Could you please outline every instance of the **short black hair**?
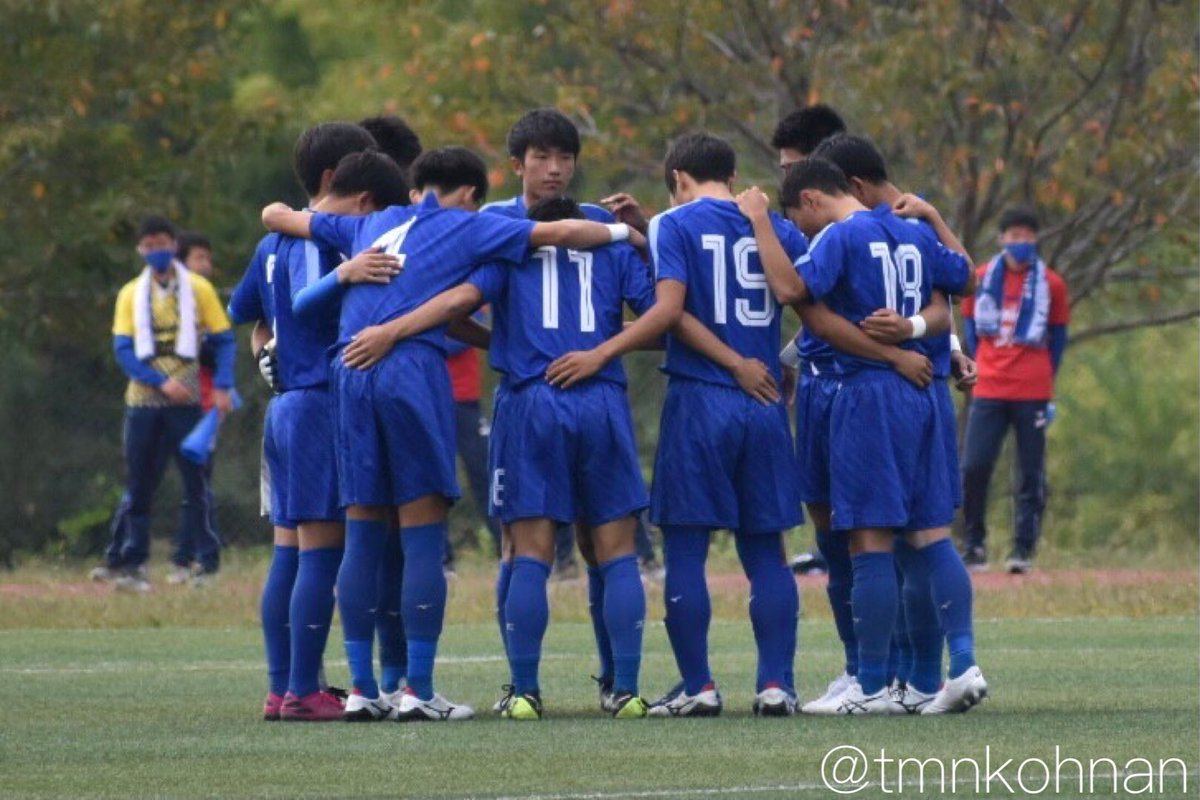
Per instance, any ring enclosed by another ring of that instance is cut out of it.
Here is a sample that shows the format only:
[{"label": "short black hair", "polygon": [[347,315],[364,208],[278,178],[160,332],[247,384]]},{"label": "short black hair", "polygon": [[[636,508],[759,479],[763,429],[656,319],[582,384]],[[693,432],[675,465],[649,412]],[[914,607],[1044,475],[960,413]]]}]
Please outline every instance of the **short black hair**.
[{"label": "short black hair", "polygon": [[476,190],[475,199],[482,203],[486,197],[488,186],[488,178],[486,165],[480,157],[469,149],[459,146],[447,146],[424,152],[412,165],[413,183],[418,190],[423,191],[428,188],[435,188],[444,193],[465,186],[473,186]]},{"label": "short black hair", "polygon": [[582,219],[586,218],[579,205],[574,199],[565,196],[543,198],[534,203],[527,211],[527,217],[533,221],[550,222],[567,219]]},{"label": "short black hair", "polygon": [[293,155],[293,165],[296,176],[307,196],[313,197],[320,191],[322,174],[327,170],[334,170],[344,156],[375,146],[375,141],[367,130],[359,125],[347,122],[329,122],[319,124],[305,131],[297,140]]},{"label": "short black hair", "polygon": [[673,195],[676,190],[674,171],[685,172],[698,182],[720,181],[728,183],[736,174],[736,153],[726,140],[706,132],[696,132],[679,137],[669,146],[664,163],[664,177],[668,189]]},{"label": "short black hair", "polygon": [[151,214],[144,217],[140,220],[137,230],[137,242],[148,236],[159,234],[167,234],[173,238],[177,238],[177,230],[175,225],[168,219],[164,216]]},{"label": "short black hair", "polygon": [[1026,227],[1038,233],[1040,229],[1039,219],[1035,211],[1028,207],[1020,206],[1006,209],[1002,214],[999,221],[1000,232],[1003,233],[1013,227]]},{"label": "short black hair", "polygon": [[849,193],[850,189],[846,176],[834,163],[826,159],[814,156],[790,166],[785,175],[780,194],[781,205],[785,208],[793,208],[798,206],[801,191],[808,189],[815,189],[830,195],[843,195]]},{"label": "short black hair", "polygon": [[578,130],[573,122],[564,114],[556,109],[547,107],[534,109],[524,114],[513,126],[508,133],[506,144],[510,156],[523,161],[529,147],[554,148],[578,156],[581,149],[581,142]]},{"label": "short black hair", "polygon": [[837,165],[848,179],[857,178],[868,183],[877,184],[889,181],[884,158],[875,145],[867,137],[843,134],[839,134],[824,141],[812,152],[812,156],[827,159]]},{"label": "short black hair", "polygon": [[395,115],[380,115],[361,120],[359,124],[373,137],[379,149],[388,155],[403,170],[407,170],[422,152],[422,146],[418,135],[404,119]]},{"label": "short black hair", "polygon": [[374,148],[346,155],[338,164],[331,181],[330,193],[343,197],[368,191],[376,205],[380,208],[396,205],[410,205],[409,187],[402,170],[390,156]]},{"label": "short black hair", "polygon": [[822,104],[817,104],[789,113],[777,125],[771,140],[772,147],[779,149],[787,148],[794,149],[805,155],[811,154],[822,141],[837,134],[845,132],[847,128],[841,116],[829,106]]},{"label": "short black hair", "polygon": [[186,261],[187,257],[191,250],[196,249],[201,249],[208,250],[211,254],[212,250],[211,243],[207,236],[202,233],[195,231],[184,231],[177,236],[176,257],[181,261]]}]

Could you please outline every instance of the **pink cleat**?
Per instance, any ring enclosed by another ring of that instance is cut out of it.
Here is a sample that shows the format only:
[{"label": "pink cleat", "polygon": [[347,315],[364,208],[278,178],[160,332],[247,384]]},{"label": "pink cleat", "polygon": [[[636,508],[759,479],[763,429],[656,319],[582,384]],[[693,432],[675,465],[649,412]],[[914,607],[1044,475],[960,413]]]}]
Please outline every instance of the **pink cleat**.
[{"label": "pink cleat", "polygon": [[339,721],[343,719],[344,707],[342,702],[334,695],[326,691],[317,691],[300,698],[290,692],[285,696],[280,713],[280,718],[284,721],[311,721],[315,722],[330,721]]},{"label": "pink cleat", "polygon": [[278,721],[281,717],[281,709],[285,699],[283,696],[270,692],[267,696],[263,708],[263,719],[267,721]]}]

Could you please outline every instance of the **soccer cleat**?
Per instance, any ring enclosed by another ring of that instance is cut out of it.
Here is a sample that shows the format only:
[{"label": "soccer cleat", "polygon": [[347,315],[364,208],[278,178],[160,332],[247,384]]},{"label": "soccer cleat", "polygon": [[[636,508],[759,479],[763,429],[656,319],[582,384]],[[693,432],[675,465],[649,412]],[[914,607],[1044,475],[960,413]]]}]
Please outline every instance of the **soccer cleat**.
[{"label": "soccer cleat", "polygon": [[856,679],[838,699],[835,715],[890,715],[907,713],[903,707],[894,701],[890,694],[889,688],[886,687],[871,695],[864,694],[861,686]]},{"label": "soccer cleat", "polygon": [[632,693],[625,691],[613,693],[610,712],[615,719],[639,719],[644,718],[648,715],[649,707],[643,698]]},{"label": "soccer cleat", "polygon": [[978,666],[973,666],[956,678],[947,680],[934,699],[919,712],[925,715],[966,712],[988,696],[989,687]]},{"label": "soccer cleat", "polygon": [[146,593],[151,590],[151,584],[148,578],[145,565],[128,569],[119,577],[113,581],[114,588],[123,592]]},{"label": "soccer cleat", "polygon": [[277,721],[281,719],[281,708],[284,702],[285,698],[272,692],[269,692],[264,702],[263,709],[263,719],[266,721]]},{"label": "soccer cleat", "polygon": [[502,714],[513,699],[515,691],[515,687],[511,684],[504,684],[501,688],[504,693],[498,701],[493,705],[492,709],[493,713]]},{"label": "soccer cleat", "polygon": [[289,692],[285,697],[279,713],[279,718],[284,721],[310,721],[317,722],[343,720],[344,712],[343,702],[328,692],[317,691],[300,698]]},{"label": "soccer cleat", "polygon": [[778,686],[773,685],[768,687],[756,695],[752,708],[754,716],[764,716],[781,717],[795,715],[797,708],[797,700],[795,695]]},{"label": "soccer cleat", "polygon": [[714,717],[719,715],[723,706],[720,694],[713,683],[709,683],[694,696],[686,694],[684,685],[680,683],[664,696],[651,705],[647,715],[654,717]]},{"label": "soccer cleat", "polygon": [[828,565],[823,556],[818,552],[805,552],[795,557],[791,563],[791,568],[793,573],[801,575],[823,575],[828,573]]},{"label": "soccer cleat", "polygon": [[979,545],[968,545],[964,550],[962,558],[965,566],[971,571],[976,572],[987,571],[989,567],[985,545]]},{"label": "soccer cleat", "polygon": [[381,696],[371,699],[364,696],[353,690],[346,701],[342,717],[347,722],[371,722],[390,719],[395,719],[396,708]]},{"label": "soccer cleat", "polygon": [[606,713],[612,713],[614,709],[614,694],[611,680],[605,680],[591,675],[592,680],[596,682],[598,686],[599,707]]},{"label": "soccer cleat", "polygon": [[543,715],[543,705],[539,693],[532,692],[521,695],[515,695],[510,701],[501,715],[503,718],[521,721],[533,721],[540,720]]},{"label": "soccer cleat", "polygon": [[935,699],[936,694],[927,694],[915,689],[910,685],[906,686],[897,684],[890,689],[891,700],[904,709],[905,713],[912,715],[923,713],[923,709]]},{"label": "soccer cleat", "polygon": [[641,576],[644,582],[649,582],[655,584],[662,584],[665,579],[665,569],[656,559],[649,559],[641,562],[640,566]]},{"label": "soccer cleat", "polygon": [[475,715],[471,706],[452,704],[436,692],[430,700],[421,700],[411,688],[405,688],[395,718],[400,722],[423,721],[453,721],[470,719]]},{"label": "soccer cleat", "polygon": [[1008,557],[1005,563],[1006,570],[1009,574],[1020,575],[1026,574],[1030,572],[1032,568],[1032,553],[1026,548],[1020,546],[1016,546]]},{"label": "soccer cleat", "polygon": [[187,583],[192,574],[190,568],[186,566],[172,565],[166,576],[165,582],[169,585],[175,586]]},{"label": "soccer cleat", "polygon": [[381,690],[381,697],[394,707],[398,707],[407,684],[405,679],[401,679],[397,689],[393,692],[388,693]]},{"label": "soccer cleat", "polygon": [[206,587],[212,584],[215,580],[217,571],[204,568],[199,568],[190,576],[190,586],[197,589]]},{"label": "soccer cleat", "polygon": [[98,582],[114,582],[125,574],[124,570],[118,567],[98,566],[90,571],[89,576],[91,581]]},{"label": "soccer cleat", "polygon": [[800,710],[802,714],[821,715],[832,715],[837,713],[838,703],[841,696],[854,681],[854,677],[846,673],[842,673],[829,684],[824,695],[803,705]]}]

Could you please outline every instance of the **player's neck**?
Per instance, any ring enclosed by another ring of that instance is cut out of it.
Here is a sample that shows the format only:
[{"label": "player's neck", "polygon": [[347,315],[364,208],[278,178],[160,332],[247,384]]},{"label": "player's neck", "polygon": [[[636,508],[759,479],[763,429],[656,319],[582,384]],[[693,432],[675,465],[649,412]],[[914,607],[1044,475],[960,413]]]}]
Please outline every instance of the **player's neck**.
[{"label": "player's neck", "polygon": [[854,213],[867,210],[865,206],[856,198],[852,195],[847,194],[832,198],[832,209],[835,219],[839,221],[843,221]]},{"label": "player's neck", "polygon": [[696,184],[692,192],[693,199],[707,198],[721,200],[733,201],[735,198],[727,184],[719,181],[709,181]]},{"label": "player's neck", "polygon": [[875,205],[886,204],[891,206],[902,197],[902,193],[892,182],[885,181],[879,185],[877,197],[878,201]]},{"label": "player's neck", "polygon": [[315,195],[309,197],[306,208],[311,209],[315,209],[318,203],[319,203],[327,196],[327,192],[320,192]]}]

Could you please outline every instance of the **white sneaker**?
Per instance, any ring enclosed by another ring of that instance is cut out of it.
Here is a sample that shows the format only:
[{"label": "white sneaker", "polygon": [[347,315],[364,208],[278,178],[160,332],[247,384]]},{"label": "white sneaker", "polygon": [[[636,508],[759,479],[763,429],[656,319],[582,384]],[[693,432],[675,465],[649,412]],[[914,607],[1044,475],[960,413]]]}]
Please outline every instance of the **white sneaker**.
[{"label": "white sneaker", "polygon": [[906,713],[903,707],[894,701],[889,694],[890,690],[886,687],[871,695],[865,695],[859,681],[855,680],[838,699],[835,714],[840,715],[890,715]]},{"label": "white sneaker", "polygon": [[800,713],[816,715],[832,715],[837,713],[838,700],[855,679],[847,673],[843,672],[829,684],[824,695],[803,705]]},{"label": "white sneaker", "polygon": [[921,712],[924,715],[965,712],[982,701],[988,694],[988,685],[978,666],[973,666],[959,676],[946,681],[932,702],[925,706]]},{"label": "white sneaker", "polygon": [[757,694],[753,704],[753,712],[755,716],[791,716],[795,714],[797,709],[797,700],[794,695],[779,687],[771,687]]},{"label": "white sneaker", "polygon": [[906,714],[920,714],[935,698],[937,694],[927,694],[915,689],[911,686],[904,686],[897,684],[890,690],[892,700],[903,708]]},{"label": "white sneaker", "polygon": [[396,719],[402,722],[415,721],[450,721],[465,720],[473,718],[474,712],[470,706],[453,704],[440,695],[435,693],[431,699],[423,700],[410,690],[405,690],[398,707]]},{"label": "white sneaker", "polygon": [[694,697],[685,693],[682,682],[665,696],[654,703],[648,711],[648,715],[654,717],[714,717],[719,715],[723,706],[720,694],[711,682]]},{"label": "white sneaker", "polygon": [[107,566],[98,566],[90,571],[89,576],[90,580],[97,582],[114,582],[125,574],[124,570],[120,568],[111,568]]},{"label": "white sneaker", "polygon": [[113,581],[114,588],[119,591],[139,593],[148,593],[151,589],[151,584],[147,576],[146,567],[142,566],[125,571],[122,575]]},{"label": "white sneaker", "polygon": [[383,695],[372,699],[357,693],[353,692],[348,697],[344,708],[343,719],[349,722],[371,722],[383,720],[395,719],[396,709]]},{"label": "white sneaker", "polygon": [[191,576],[191,570],[187,567],[177,565],[173,565],[169,571],[165,580],[167,584],[172,586],[185,584]]},{"label": "white sneaker", "polygon": [[395,708],[399,707],[404,691],[407,685],[405,679],[401,679],[396,691],[389,693],[381,692],[382,699]]}]

